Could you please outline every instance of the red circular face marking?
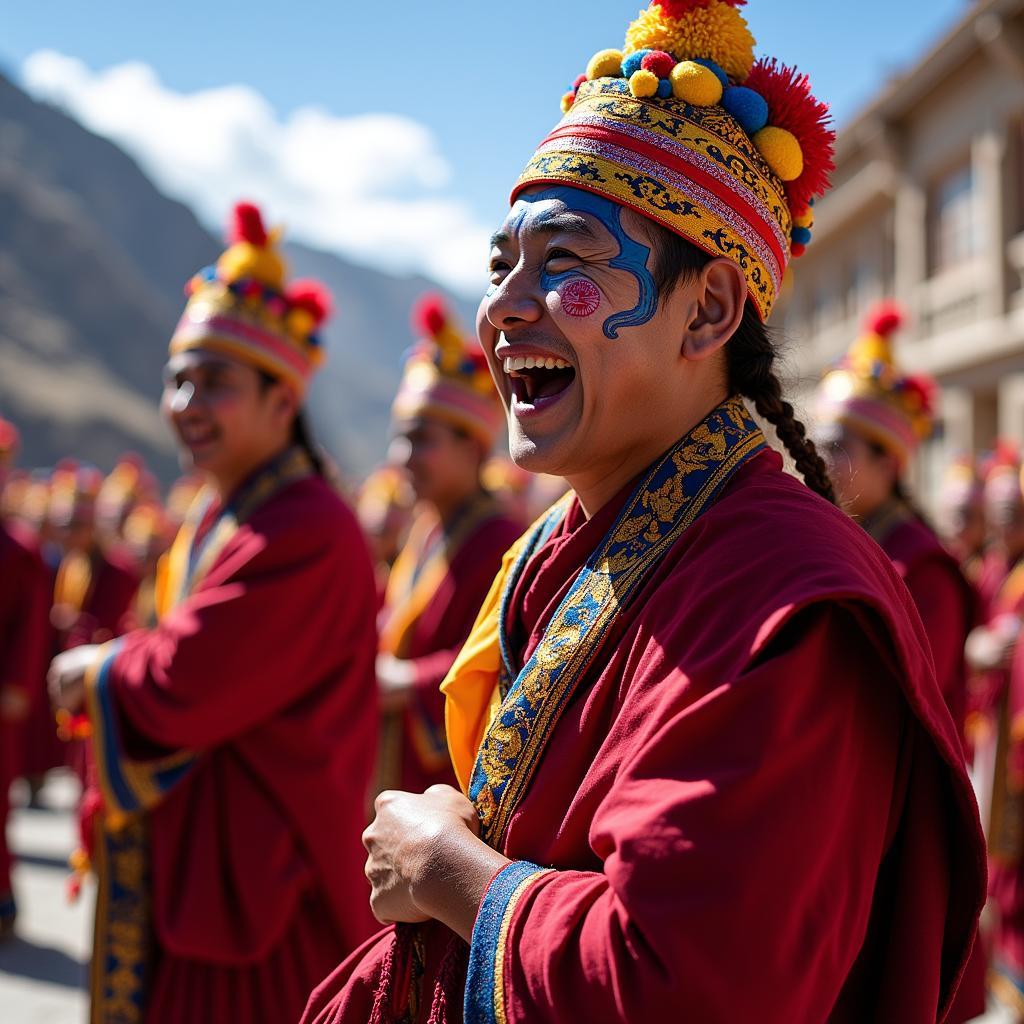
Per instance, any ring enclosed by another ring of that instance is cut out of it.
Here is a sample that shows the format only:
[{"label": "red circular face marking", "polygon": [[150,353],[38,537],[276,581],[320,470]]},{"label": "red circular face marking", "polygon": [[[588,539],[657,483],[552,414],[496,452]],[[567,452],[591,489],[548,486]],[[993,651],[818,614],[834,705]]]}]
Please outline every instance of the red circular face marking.
[{"label": "red circular face marking", "polygon": [[578,318],[588,317],[596,311],[600,304],[600,293],[597,287],[590,281],[584,278],[572,278],[558,288],[562,309],[570,316]]}]

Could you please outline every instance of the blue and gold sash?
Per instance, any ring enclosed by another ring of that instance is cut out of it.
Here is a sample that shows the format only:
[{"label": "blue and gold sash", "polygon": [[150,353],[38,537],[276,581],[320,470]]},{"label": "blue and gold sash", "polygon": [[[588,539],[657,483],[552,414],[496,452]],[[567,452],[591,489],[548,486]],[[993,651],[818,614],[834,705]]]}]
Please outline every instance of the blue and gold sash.
[{"label": "blue and gold sash", "polygon": [[[140,761],[127,756],[120,734],[116,708],[109,686],[109,674],[121,644],[115,640],[101,647],[86,680],[86,699],[92,730],[92,746],[103,803],[103,820],[97,822],[93,861],[98,881],[91,980],[91,1024],[139,1024],[143,1019],[152,958],[153,936],[150,905],[147,812],[157,805],[193,768],[197,753],[182,749],[156,761]],[[292,448],[260,471],[237,491],[202,538],[197,533],[211,506],[214,492],[206,488],[198,495],[170,551],[159,588],[158,611],[160,618],[194,591],[231,538],[254,511],[285,487],[312,474],[313,466],[303,449]]]},{"label": "blue and gold sash", "polygon": [[[464,650],[445,683],[453,761],[464,784],[480,815],[482,839],[498,849],[511,816],[531,782],[551,734],[579,686],[597,666],[600,653],[617,620],[671,547],[711,504],[739,467],[767,445],[740,397],[727,400],[667,452],[646,474],[558,607],[531,658],[517,671],[505,633],[508,602],[528,560],[563,518],[569,503],[559,503],[515,546]],[[471,774],[466,771],[470,749],[475,750]]]}]

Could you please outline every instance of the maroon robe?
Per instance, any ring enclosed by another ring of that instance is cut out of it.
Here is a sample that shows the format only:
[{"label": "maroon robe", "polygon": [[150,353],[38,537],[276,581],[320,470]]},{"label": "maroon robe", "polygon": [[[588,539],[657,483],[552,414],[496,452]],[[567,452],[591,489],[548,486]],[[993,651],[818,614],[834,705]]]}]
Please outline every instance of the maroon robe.
[{"label": "maroon robe", "polygon": [[[480,521],[450,552],[447,571],[406,633],[398,656],[412,664],[415,674],[410,704],[390,724],[386,715],[382,740],[379,788],[395,788],[419,794],[434,784],[456,785],[444,737],[444,702],[439,688],[470,631],[482,603],[501,564],[502,556],[521,534],[523,525],[507,517],[493,501],[485,498],[486,508]],[[425,536],[420,554],[424,559],[443,539],[438,525]],[[384,628],[396,609],[384,607],[381,617]]]},{"label": "maroon robe", "polygon": [[7,693],[16,705],[6,712],[0,708],[0,922],[14,917],[11,877],[12,861],[6,841],[6,826],[9,809],[9,788],[18,773],[24,730],[34,692],[45,671],[48,655],[49,578],[38,552],[29,540],[0,522],[0,693]]},{"label": "maroon robe", "polygon": [[[973,941],[984,892],[984,852],[974,797],[965,773],[959,738],[936,684],[919,618],[889,561],[855,524],[783,472],[778,455],[764,451],[739,470],[711,508],[677,540],[616,624],[589,682],[572,696],[508,825],[500,850],[524,871],[543,866],[499,912],[504,928],[490,976],[477,969],[466,989],[502,1004],[508,1024],[675,1019],[699,1022],[935,1022],[950,1001]],[[576,502],[562,525],[529,562],[510,608],[509,634],[519,638],[523,657],[533,650],[562,595],[613,521],[625,493],[586,523]],[[305,1024],[367,1021],[393,931],[388,928],[351,957],[310,997]],[[426,928],[424,982],[417,1021],[431,1013],[438,969],[464,944],[436,922]],[[476,923],[472,957],[502,879],[492,881]],[[446,1019],[462,1019],[461,997],[447,1000]]]},{"label": "maroon robe", "polygon": [[[192,751],[196,757],[159,803],[144,815],[149,837],[149,906],[157,944],[154,972],[144,997],[147,1024],[174,1024],[230,1019],[277,1024],[297,1018],[310,988],[326,969],[362,941],[372,928],[360,843],[376,738],[374,579],[368,553],[353,515],[321,477],[309,476],[288,483],[255,508],[228,539],[200,581],[153,629],[133,631],[105,649],[93,718],[93,743],[98,769],[112,771],[125,757],[152,763],[174,751]],[[219,509],[214,505],[198,528],[198,544],[209,534]]]},{"label": "maroon robe", "polygon": [[[934,532],[904,502],[894,503],[893,515],[880,517],[876,528],[866,523],[869,531],[892,561],[911,594],[928,638],[939,686],[960,735],[966,746],[964,731],[967,700],[967,669],[964,653],[967,636],[975,621],[977,610],[977,598],[954,557],[948,552]],[[984,1014],[986,961],[982,941],[978,940],[945,1024],[962,1024]]]},{"label": "maroon robe", "polygon": [[[32,707],[24,732],[24,742],[20,775],[37,779],[53,768],[71,766],[84,778],[84,751],[78,740],[64,741],[58,738],[54,714],[47,691],[46,674],[50,660],[61,652],[86,644],[103,643],[123,633],[128,624],[128,618],[140,580],[134,563],[120,548],[107,551],[97,548],[91,558],[92,578],[80,610],[70,622],[49,625],[49,653],[42,672],[34,687]],[[50,596],[52,600],[57,570],[48,570]]]}]

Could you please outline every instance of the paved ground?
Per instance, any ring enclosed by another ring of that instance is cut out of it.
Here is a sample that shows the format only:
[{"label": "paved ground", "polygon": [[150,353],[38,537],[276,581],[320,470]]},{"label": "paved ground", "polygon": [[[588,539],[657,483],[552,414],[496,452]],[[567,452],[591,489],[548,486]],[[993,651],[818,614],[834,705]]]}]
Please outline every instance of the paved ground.
[{"label": "paved ground", "polygon": [[[89,954],[92,892],[88,885],[77,905],[69,905],[65,897],[67,857],[76,844],[75,826],[71,812],[78,786],[71,778],[58,778],[47,784],[42,794],[43,809],[17,809],[8,828],[13,847],[20,857],[14,880],[19,908],[18,937],[0,945],[0,1023],[5,1024],[85,1024],[87,1008],[84,988]],[[992,1011],[975,1024],[1012,1024],[1010,1018]]]},{"label": "paved ground", "polygon": [[[0,945],[0,1020],[5,1024],[85,1024],[87,1006],[84,987],[89,953],[92,891],[87,885],[78,903],[71,907],[65,897],[65,883],[68,875],[67,857],[76,844],[75,825],[70,811],[77,793],[77,783],[69,778],[58,778],[47,784],[42,793],[43,809],[17,809],[9,825],[9,838],[20,859],[13,879],[19,910],[17,937]],[[14,799],[24,795],[15,790]]]}]

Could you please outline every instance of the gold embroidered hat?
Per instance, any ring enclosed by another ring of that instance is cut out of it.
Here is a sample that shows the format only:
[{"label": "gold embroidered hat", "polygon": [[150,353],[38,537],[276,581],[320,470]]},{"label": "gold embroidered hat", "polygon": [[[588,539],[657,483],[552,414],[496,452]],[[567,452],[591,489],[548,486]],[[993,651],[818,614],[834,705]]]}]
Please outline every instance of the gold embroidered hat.
[{"label": "gold embroidered hat", "polygon": [[463,336],[438,296],[428,294],[420,299],[413,311],[413,327],[421,339],[407,358],[400,387],[392,408],[393,418],[399,422],[408,422],[425,415],[437,417],[477,438],[488,452],[492,448],[504,421],[503,411],[482,350]]},{"label": "gold embroidered hat", "polygon": [[935,427],[934,406],[936,387],[934,381],[924,375],[909,375],[902,372],[896,363],[893,351],[893,336],[903,324],[903,312],[895,303],[883,302],[875,306],[866,317],[863,332],[840,361],[826,372],[818,389],[815,412],[817,423],[826,428],[831,425],[848,425],[895,454],[901,463],[905,463],[921,443],[931,435]]},{"label": "gold embroidered hat", "polygon": [[596,53],[562,101],[564,117],[535,152],[512,192],[512,202],[524,188],[541,183],[569,185],[603,195],[665,226],[713,256],[729,258],[743,270],[751,300],[764,320],[777,298],[789,258],[800,255],[810,240],[813,200],[827,190],[835,136],[828,123],[828,108],[810,95],[808,77],[771,59],[754,60],[754,39],[738,9],[747,0],[655,0],[629,27],[624,48]]},{"label": "gold embroidered hat", "polygon": [[185,285],[189,299],[169,345],[171,354],[192,349],[217,351],[241,360],[292,384],[303,397],[310,379],[324,358],[318,330],[330,314],[331,300],[325,287],[314,281],[287,281],[287,267],[278,247],[278,232],[266,231],[259,208],[250,203],[238,203],[234,209],[229,235],[230,245],[214,265],[202,269]]}]

